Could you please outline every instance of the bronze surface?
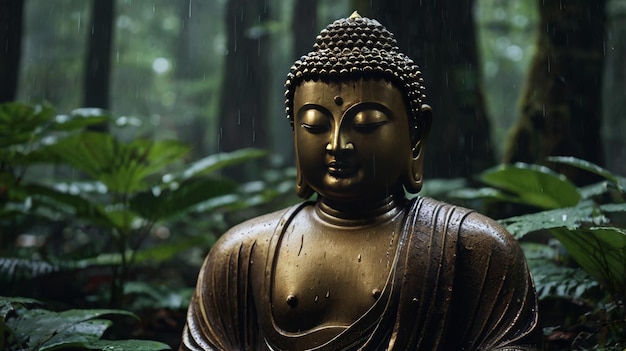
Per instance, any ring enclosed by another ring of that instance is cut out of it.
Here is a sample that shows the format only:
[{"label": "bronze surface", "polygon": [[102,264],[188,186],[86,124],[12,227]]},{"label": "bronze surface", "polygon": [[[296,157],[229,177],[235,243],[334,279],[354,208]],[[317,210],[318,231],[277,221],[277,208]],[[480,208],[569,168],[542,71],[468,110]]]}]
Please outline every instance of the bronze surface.
[{"label": "bronze surface", "polygon": [[405,191],[416,193],[422,185],[423,148],[431,125],[431,109],[425,104],[419,68],[398,51],[393,35],[377,22],[354,15],[331,24],[319,36],[313,52],[293,66],[287,82],[287,114],[293,126],[298,171],[297,192],[304,197],[316,192],[316,199],[244,222],[225,233],[211,250],[199,275],[196,291],[190,305],[181,350],[534,350],[540,348],[536,294],[520,245],[497,222],[470,210],[422,197],[407,200]]}]

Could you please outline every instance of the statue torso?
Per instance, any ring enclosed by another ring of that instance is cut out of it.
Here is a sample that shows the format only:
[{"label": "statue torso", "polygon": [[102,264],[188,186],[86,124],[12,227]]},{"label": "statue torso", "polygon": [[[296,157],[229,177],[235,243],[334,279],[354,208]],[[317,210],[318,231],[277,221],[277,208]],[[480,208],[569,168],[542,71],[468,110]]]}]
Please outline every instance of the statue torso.
[{"label": "statue torso", "polygon": [[389,278],[397,251],[399,234],[401,230],[403,212],[399,210],[367,223],[354,223],[349,227],[335,225],[326,221],[316,213],[314,206],[306,206],[284,230],[276,249],[270,295],[273,318],[277,326],[285,332],[295,332],[337,327],[339,330],[348,326],[365,314],[381,295]]}]

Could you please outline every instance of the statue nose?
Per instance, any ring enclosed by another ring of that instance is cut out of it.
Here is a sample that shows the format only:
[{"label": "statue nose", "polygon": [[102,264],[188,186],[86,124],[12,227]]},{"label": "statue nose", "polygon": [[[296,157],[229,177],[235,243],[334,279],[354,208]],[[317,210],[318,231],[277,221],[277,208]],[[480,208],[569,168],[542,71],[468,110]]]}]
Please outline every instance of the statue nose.
[{"label": "statue nose", "polygon": [[346,141],[346,137],[339,132],[333,133],[332,139],[326,146],[326,151],[331,154],[334,154],[340,152],[344,152],[354,150],[354,143]]}]

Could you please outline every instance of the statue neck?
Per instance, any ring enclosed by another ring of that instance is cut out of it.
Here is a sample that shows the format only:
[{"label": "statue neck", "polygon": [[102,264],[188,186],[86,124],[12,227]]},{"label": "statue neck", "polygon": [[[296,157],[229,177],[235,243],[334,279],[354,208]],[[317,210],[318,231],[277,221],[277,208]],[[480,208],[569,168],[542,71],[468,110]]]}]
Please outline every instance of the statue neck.
[{"label": "statue neck", "polygon": [[348,202],[336,201],[320,196],[316,205],[316,212],[320,219],[328,223],[343,226],[350,226],[365,225],[378,222],[383,222],[396,216],[403,208],[407,200],[402,192],[398,192],[387,196],[379,201],[363,202],[356,203],[354,202]]}]

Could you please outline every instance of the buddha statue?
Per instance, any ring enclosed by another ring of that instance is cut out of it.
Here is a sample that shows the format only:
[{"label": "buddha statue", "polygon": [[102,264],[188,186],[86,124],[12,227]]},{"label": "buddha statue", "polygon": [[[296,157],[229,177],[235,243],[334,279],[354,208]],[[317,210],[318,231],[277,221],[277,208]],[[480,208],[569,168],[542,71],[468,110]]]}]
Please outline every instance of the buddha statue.
[{"label": "buddha statue", "polygon": [[180,350],[536,350],[540,343],[536,293],[520,246],[500,224],[471,210],[418,196],[409,200],[405,194],[419,192],[422,185],[424,147],[432,121],[431,108],[425,104],[422,74],[412,60],[400,52],[392,34],[376,21],[355,15],[335,21],[318,35],[313,51],[294,63],[286,81],[286,114],[293,128],[297,173],[296,192],[305,199],[315,198],[289,208],[246,221],[226,232],[209,252],[200,273],[189,309]]}]

